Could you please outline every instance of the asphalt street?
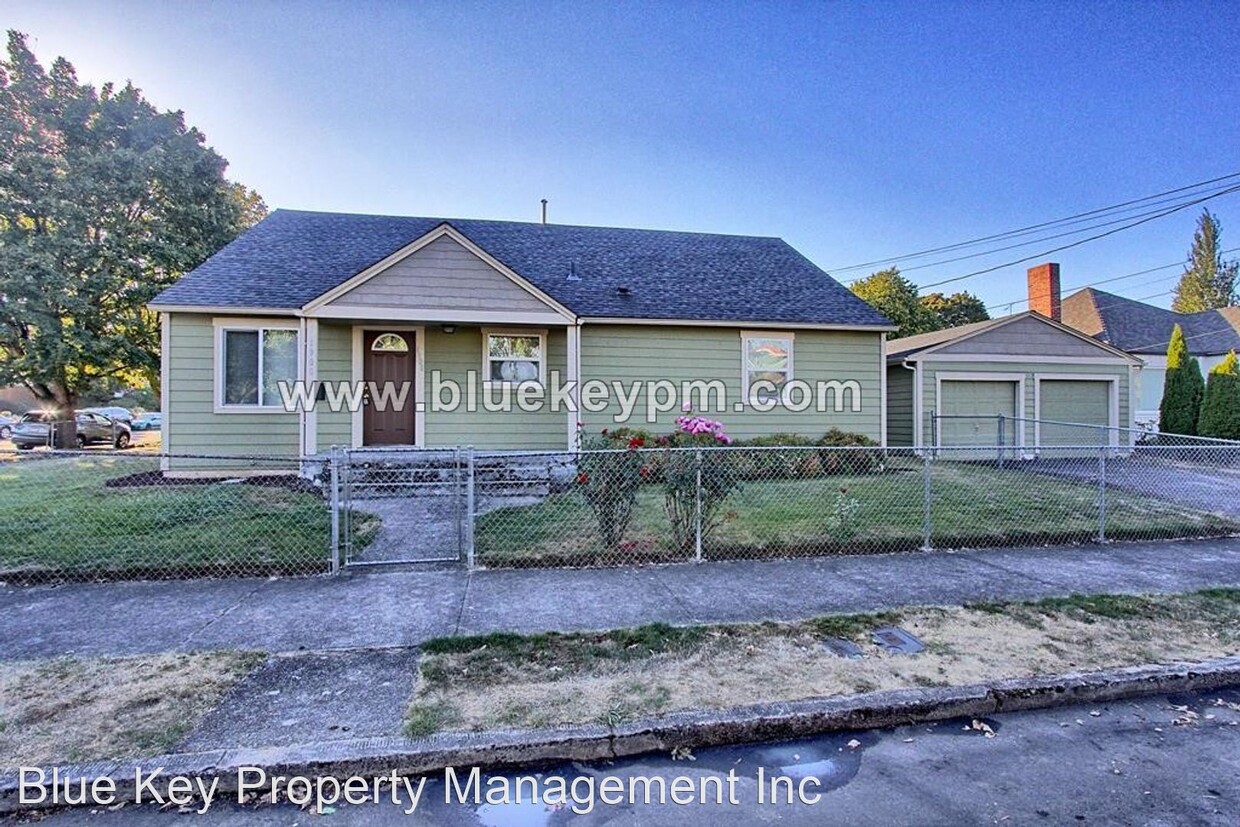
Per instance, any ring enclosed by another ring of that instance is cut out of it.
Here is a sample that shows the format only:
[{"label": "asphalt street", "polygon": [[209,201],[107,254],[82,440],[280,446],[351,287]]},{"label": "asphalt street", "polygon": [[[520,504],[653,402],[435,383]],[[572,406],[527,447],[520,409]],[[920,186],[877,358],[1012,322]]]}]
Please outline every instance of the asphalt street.
[{"label": "asphalt street", "polygon": [[[415,813],[405,815],[410,802],[334,806],[319,814],[287,804],[248,806],[217,802],[205,815],[188,815],[148,806],[105,810],[76,809],[55,813],[39,823],[65,827],[72,825],[299,825],[338,824],[415,825],[710,824],[714,827],[771,823],[799,825],[951,825],[978,824],[1233,825],[1240,821],[1240,690],[1001,714],[976,723],[967,719],[787,742],[706,749],[689,756],[654,755],[599,765],[565,765],[522,770],[495,777],[509,780],[538,771],[540,778],[591,779],[598,789],[605,777],[722,778],[733,771],[737,804],[599,804],[587,815],[539,801],[444,804],[446,786],[441,776],[429,781]],[[809,795],[823,794],[816,803],[771,803],[768,782],[773,775],[790,778]],[[767,782],[767,801],[758,803],[759,768]]]}]

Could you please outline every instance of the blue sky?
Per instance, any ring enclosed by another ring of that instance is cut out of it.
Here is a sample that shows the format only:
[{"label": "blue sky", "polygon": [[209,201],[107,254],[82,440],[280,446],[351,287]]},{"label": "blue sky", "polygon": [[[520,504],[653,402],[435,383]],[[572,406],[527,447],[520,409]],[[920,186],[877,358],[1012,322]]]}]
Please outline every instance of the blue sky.
[{"label": "blue sky", "polygon": [[[1240,170],[1240,15],[1227,3],[412,3],[27,3],[6,3],[4,24],[25,31],[44,63],[63,53],[92,82],[133,79],[159,107],[180,108],[231,163],[230,176],[260,191],[271,207],[536,220],[541,197],[549,198],[552,221],[783,236],[826,270],[1016,228]],[[1174,262],[1186,255],[1198,207],[1058,255],[1066,287]],[[958,283],[992,304],[1024,297],[1023,265]],[[1112,284],[1114,291],[1140,298],[1173,287],[1176,269]],[[1240,246],[1240,193],[1214,201],[1226,246]],[[908,273],[922,284],[1016,257],[1010,253]]]}]

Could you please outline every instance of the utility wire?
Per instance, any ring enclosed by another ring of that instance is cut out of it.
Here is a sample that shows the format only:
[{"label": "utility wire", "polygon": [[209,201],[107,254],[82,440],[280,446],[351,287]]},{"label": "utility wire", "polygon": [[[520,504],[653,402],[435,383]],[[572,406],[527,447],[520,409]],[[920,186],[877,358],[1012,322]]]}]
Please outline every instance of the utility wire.
[{"label": "utility wire", "polygon": [[1041,258],[1048,255],[1101,239],[1172,214],[1212,199],[1240,191],[1240,185],[1234,185],[1222,191],[1162,210],[1157,213],[1106,231],[1056,247],[1006,262],[961,275],[918,286],[920,290],[960,281],[989,273],[1012,266]]},{"label": "utility wire", "polygon": [[[1066,293],[1100,285],[1111,283],[1172,268],[1185,266],[1185,260],[1174,262],[1122,275],[1075,285],[1062,288],[1062,292]],[[1029,302],[1028,296],[1008,302],[1001,302],[988,306],[987,310],[1002,308],[1012,308],[1017,305]],[[1240,246],[1219,251],[1219,255],[1240,251]],[[1137,285],[1151,283],[1156,282],[1143,282]]]},{"label": "utility wire", "polygon": [[1123,208],[1146,203],[1158,198],[1185,192],[1240,177],[1240,172],[1233,173],[1116,204],[1083,212],[1057,219],[956,243],[878,259],[837,268],[825,268],[832,273],[840,273],[886,263],[915,258],[940,252],[946,252],[991,241],[1001,240],[1020,234],[1040,229],[1044,229],[1080,219],[1112,212]]},{"label": "utility wire", "polygon": [[[901,268],[901,274],[986,256],[1077,234],[1115,225],[1138,218],[1160,214],[1162,210],[1151,210],[1122,218],[1093,224],[1089,226],[1024,241],[1013,244],[924,264]],[[1235,190],[1233,188],[1218,190],[1214,195],[1222,195]],[[866,277],[858,277],[849,283],[856,283]]]}]

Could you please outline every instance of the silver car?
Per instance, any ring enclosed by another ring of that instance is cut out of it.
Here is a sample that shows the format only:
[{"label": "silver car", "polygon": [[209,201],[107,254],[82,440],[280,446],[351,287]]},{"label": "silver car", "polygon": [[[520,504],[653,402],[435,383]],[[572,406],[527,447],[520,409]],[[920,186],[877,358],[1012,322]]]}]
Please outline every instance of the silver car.
[{"label": "silver car", "polygon": [[[128,448],[132,439],[130,426],[124,422],[116,420],[99,413],[87,411],[78,411],[75,416],[76,432],[76,448],[84,448],[88,445],[103,443],[118,449]],[[40,446],[48,446],[51,442],[51,426],[60,419],[55,412],[36,411],[26,414],[13,428],[11,440],[18,449],[25,450]]]}]

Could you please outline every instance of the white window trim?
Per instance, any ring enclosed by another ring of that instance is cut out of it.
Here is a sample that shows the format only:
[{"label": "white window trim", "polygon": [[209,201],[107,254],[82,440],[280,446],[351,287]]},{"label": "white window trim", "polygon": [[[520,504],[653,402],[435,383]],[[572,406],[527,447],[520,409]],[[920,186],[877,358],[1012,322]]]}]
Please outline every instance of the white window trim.
[{"label": "white window trim", "polygon": [[[482,387],[502,387],[517,388],[527,384],[537,384],[542,387],[546,386],[547,363],[548,359],[547,348],[548,331],[544,329],[488,328],[483,327],[481,331],[482,337]],[[489,352],[489,337],[494,336],[504,336],[539,337],[539,379],[526,382],[512,382],[490,379],[491,358]]]},{"label": "white window trim", "polygon": [[213,351],[214,367],[213,411],[217,414],[278,414],[295,415],[286,409],[280,400],[274,405],[250,404],[225,404],[225,333],[230,332],[260,332],[258,374],[261,400],[262,365],[263,355],[261,331],[270,330],[280,330],[292,332],[297,338],[297,379],[303,376],[303,352],[300,329],[297,322],[283,319],[277,320],[265,320],[250,318],[217,318],[213,320],[214,326],[214,347]]},{"label": "white window trim", "polygon": [[[763,331],[744,330],[740,331],[741,343],[740,355],[741,367],[742,394],[750,406],[771,404],[767,401],[758,399],[750,394],[751,383],[749,378],[750,370],[748,363],[748,345],[750,340],[757,339],[775,339],[786,340],[790,345],[789,349],[786,385],[794,380],[795,334],[791,331]],[[783,404],[782,399],[775,402],[776,407]]]}]

